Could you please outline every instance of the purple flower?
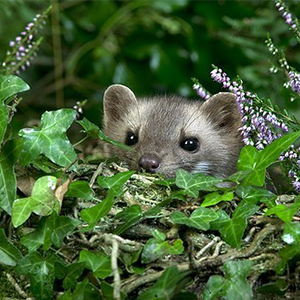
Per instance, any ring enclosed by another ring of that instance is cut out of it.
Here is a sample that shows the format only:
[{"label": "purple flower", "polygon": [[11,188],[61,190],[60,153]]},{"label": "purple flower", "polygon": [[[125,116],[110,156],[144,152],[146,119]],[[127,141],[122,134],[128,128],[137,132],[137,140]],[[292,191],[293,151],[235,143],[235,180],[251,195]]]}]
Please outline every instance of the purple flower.
[{"label": "purple flower", "polygon": [[193,88],[200,97],[206,100],[209,98],[210,98],[211,95],[199,84],[195,83],[193,86]]},{"label": "purple flower", "polygon": [[289,79],[289,84],[292,90],[296,92],[300,95],[300,74],[294,71],[290,71],[288,74],[290,81]]}]

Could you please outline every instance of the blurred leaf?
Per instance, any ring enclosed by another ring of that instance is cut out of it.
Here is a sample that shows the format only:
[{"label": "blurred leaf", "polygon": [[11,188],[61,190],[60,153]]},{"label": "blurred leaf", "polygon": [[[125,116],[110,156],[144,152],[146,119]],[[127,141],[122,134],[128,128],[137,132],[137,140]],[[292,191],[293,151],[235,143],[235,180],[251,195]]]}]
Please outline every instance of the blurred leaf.
[{"label": "blurred leaf", "polygon": [[295,214],[299,211],[300,207],[300,202],[296,202],[292,204],[288,206],[289,205],[285,205],[281,204],[276,206],[272,208],[267,210],[265,214],[266,215],[268,216],[274,214],[278,216],[281,220],[287,223],[291,222]]},{"label": "blurred leaf", "polygon": [[284,227],[284,230],[282,238],[284,242],[285,242],[290,245],[298,244],[300,247],[300,223],[286,223]]},{"label": "blurred leaf", "polygon": [[84,262],[86,263],[86,267],[91,270],[94,274],[96,276],[99,278],[104,279],[107,277],[111,275],[112,271],[111,266],[111,257],[101,252],[99,252],[95,253],[90,251],[85,250],[81,250],[79,258],[79,262]]},{"label": "blurred leaf", "polygon": [[0,264],[8,266],[14,266],[16,265],[18,260],[22,258],[22,253],[7,239],[5,234],[4,229],[0,228],[0,241],[1,239],[0,248]]},{"label": "blurred leaf", "polygon": [[128,151],[136,151],[131,147],[127,146],[108,137],[101,131],[99,127],[88,120],[89,119],[84,118],[83,120],[77,121],[83,128],[85,133],[92,138],[97,139],[99,138],[100,139],[111,144],[119,147],[124,149]]},{"label": "blurred leaf", "polygon": [[29,85],[20,78],[18,76],[12,75],[0,75],[0,103],[2,103],[7,99],[12,96],[18,93],[29,90],[30,89]]},{"label": "blurred leaf", "polygon": [[161,276],[155,284],[139,296],[138,300],[146,300],[150,299],[163,300],[173,299],[174,295],[180,292],[181,289],[187,284],[189,280],[187,277],[190,272],[179,272],[177,266],[171,266],[165,270]]},{"label": "blurred leaf", "polygon": [[142,219],[143,215],[141,207],[138,205],[132,205],[116,215],[116,218],[122,220],[120,221],[124,223],[120,225],[115,229],[114,233],[118,235],[122,234],[125,231],[133,225],[140,221]]},{"label": "blurred leaf", "polygon": [[17,267],[18,272],[24,275],[30,275],[30,289],[33,295],[36,299],[47,300],[52,299],[53,285],[55,276],[54,275],[54,263],[51,257],[44,258],[37,252],[32,252],[19,261]]},{"label": "blurred leaf", "polygon": [[203,300],[210,300],[222,297],[227,300],[253,300],[253,293],[250,285],[247,281],[246,278],[252,266],[252,262],[247,260],[241,261],[235,261],[229,260],[224,263],[223,269],[225,272],[225,278],[220,276],[216,275],[211,276],[208,281],[203,293]]},{"label": "blurred leaf", "polygon": [[1,103],[0,104],[0,145],[1,145],[5,134],[8,123],[8,110],[6,105]]},{"label": "blurred leaf", "polygon": [[56,111],[46,112],[41,116],[41,125],[37,128],[27,128],[20,130],[19,134],[22,138],[24,142],[24,147],[21,154],[21,162],[26,165],[30,163],[37,158],[38,155],[43,154],[52,161],[60,166],[66,167],[75,161],[77,157],[74,149],[67,137],[66,132],[73,122],[76,116],[76,111],[71,109],[61,109]]},{"label": "blurred leaf", "polygon": [[74,263],[68,266],[66,272],[67,274],[63,281],[63,287],[66,289],[71,288],[75,288],[77,283],[77,280],[82,273],[85,267],[85,263],[83,262],[77,262],[79,263]]},{"label": "blurred leaf", "polygon": [[22,145],[19,141],[15,140],[11,140],[5,144],[0,153],[0,202],[1,208],[11,215],[12,206],[14,199],[15,201],[17,185],[15,171],[15,164],[18,160]]},{"label": "blurred leaf", "polygon": [[184,250],[183,243],[181,239],[177,239],[174,241],[165,241],[165,235],[157,230],[154,230],[154,238],[149,239],[145,245],[143,249],[141,257],[142,259],[142,263],[148,263],[154,261],[159,258],[166,255],[173,254],[177,254],[177,255],[181,254]]}]

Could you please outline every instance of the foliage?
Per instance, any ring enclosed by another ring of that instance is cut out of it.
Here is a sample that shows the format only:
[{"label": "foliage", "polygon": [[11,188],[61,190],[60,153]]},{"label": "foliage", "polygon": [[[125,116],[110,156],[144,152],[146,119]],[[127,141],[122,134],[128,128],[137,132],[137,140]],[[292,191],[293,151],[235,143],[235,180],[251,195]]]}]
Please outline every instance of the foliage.
[{"label": "foliage", "polygon": [[[272,292],[282,296],[282,289],[289,289],[293,293],[293,279],[297,279],[297,265],[299,261],[300,237],[299,218],[300,198],[291,190],[280,196],[268,190],[270,180],[265,176],[269,167],[280,163],[278,159],[300,136],[299,125],[283,111],[278,120],[292,123],[291,132],[269,142],[261,150],[250,144],[242,149],[237,167],[237,172],[228,178],[220,178],[178,170],[175,179],[164,179],[127,170],[113,163],[94,161],[83,155],[81,146],[88,138],[101,140],[126,149],[129,148],[106,137],[99,127],[85,117],[79,120],[78,110],[65,108],[43,112],[38,126],[27,126],[15,134],[11,124],[15,118],[15,110],[21,100],[19,94],[28,90],[29,86],[23,79],[11,74],[11,69],[3,69],[0,79],[0,137],[1,141],[0,158],[0,256],[1,272],[13,283],[21,297],[41,299],[197,299],[201,296],[205,299],[251,299],[259,292]],[[99,60],[108,64],[118,78],[127,67],[124,63],[113,68],[110,48],[119,34],[133,42],[126,55],[133,57],[133,52],[142,59],[151,56],[151,68],[160,70],[158,78],[164,77],[165,72],[172,72],[174,81],[165,83],[175,87],[181,79],[175,79],[177,73],[171,65],[164,70],[158,63],[161,57],[172,57],[173,50],[156,45],[150,38],[151,46],[144,51],[132,41],[128,32],[136,30],[138,23],[145,30],[153,26],[164,29],[169,35],[187,34],[191,28],[181,17],[168,16],[168,11],[183,11],[189,7],[190,1],[145,2],[130,1],[119,7],[113,2],[106,3],[114,13],[107,21],[100,19],[102,26],[98,35],[76,50],[66,71],[75,76],[81,61],[86,61],[85,55],[92,51]],[[73,125],[82,127],[83,138],[74,144],[66,133]],[[104,7],[102,0],[89,4],[94,8]],[[100,40],[104,44],[103,53],[95,46]],[[233,27],[238,27],[240,23],[227,18]],[[261,275],[264,283],[258,290],[250,288],[261,283]],[[257,96],[258,106],[263,107],[266,103]],[[80,25],[84,31],[88,22],[84,18]],[[87,18],[96,19],[91,11]],[[121,45],[111,52],[119,53]],[[195,4],[195,10],[199,9],[200,4]],[[49,11],[42,13],[43,19]],[[269,103],[270,110],[276,109]],[[295,86],[294,78],[290,87]],[[25,34],[28,41],[30,33]]]}]

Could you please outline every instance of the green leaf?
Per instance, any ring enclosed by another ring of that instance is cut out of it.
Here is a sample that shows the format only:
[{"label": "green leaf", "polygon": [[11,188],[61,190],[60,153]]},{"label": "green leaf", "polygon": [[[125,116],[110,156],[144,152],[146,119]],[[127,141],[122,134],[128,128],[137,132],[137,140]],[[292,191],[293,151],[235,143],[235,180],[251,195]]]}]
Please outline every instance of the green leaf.
[{"label": "green leaf", "polygon": [[278,218],[279,218],[286,223],[288,223],[292,221],[294,215],[299,211],[300,207],[300,202],[296,202],[292,204],[288,206],[289,205],[285,205],[281,204],[274,207],[266,211],[265,215],[269,216],[270,215],[274,214],[278,216]]},{"label": "green leaf", "polygon": [[115,234],[119,235],[121,234],[133,225],[140,221],[142,219],[143,215],[141,207],[138,205],[132,205],[116,215],[116,218],[121,220],[123,223],[116,228],[114,232]]},{"label": "green leaf", "polygon": [[257,290],[259,293],[266,294],[273,294],[281,296],[284,296],[289,285],[284,279],[281,278],[277,280],[278,281],[268,283],[261,286],[257,288]]},{"label": "green leaf", "polygon": [[19,134],[22,138],[24,142],[24,146],[21,155],[21,163],[26,165],[30,163],[38,157],[38,155],[43,154],[53,162],[61,166],[66,167],[75,161],[77,157],[74,149],[67,137],[66,132],[73,122],[76,116],[76,111],[71,109],[61,109],[56,111],[46,112],[41,116],[41,125],[37,128],[26,128],[19,131]]},{"label": "green leaf", "polygon": [[230,278],[228,287],[225,298],[227,300],[253,300],[253,293],[250,284],[247,282],[246,277],[250,271],[252,266],[252,262],[247,260],[243,261],[229,261],[225,262],[223,269],[224,269],[227,278]]},{"label": "green leaf", "polygon": [[214,177],[207,176],[201,173],[196,174],[192,174],[184,170],[180,169],[176,172],[176,180],[175,182],[178,187],[185,190],[186,193],[191,196],[197,198],[200,190],[207,191],[209,191],[213,189],[215,185],[222,182],[222,180]]},{"label": "green leaf", "polygon": [[248,145],[244,147],[243,147],[240,153],[239,159],[237,164],[238,170],[245,171],[254,170],[256,166],[256,164],[258,160],[259,154],[259,152],[254,146]]},{"label": "green leaf", "polygon": [[79,198],[85,200],[91,200],[93,197],[93,191],[89,185],[89,182],[85,181],[81,181],[79,180],[70,183],[67,193],[66,192],[65,197],[74,197]]},{"label": "green leaf", "polygon": [[248,185],[263,186],[265,179],[265,172],[266,168],[276,161],[281,153],[290,147],[290,145],[294,143],[300,135],[300,131],[299,131],[284,136],[274,141],[260,152],[254,147],[249,145],[243,148],[241,151],[237,167],[241,171],[252,171],[245,179],[243,184]]},{"label": "green leaf", "polygon": [[179,273],[177,266],[171,266],[165,270],[161,276],[155,284],[147,290],[141,294],[138,300],[147,300],[151,299],[162,300],[167,300],[171,299],[182,290],[189,280],[187,276],[188,276],[189,272],[185,272]]},{"label": "green leaf", "polygon": [[300,136],[300,131],[299,131],[284,136],[274,141],[260,152],[258,166],[258,168],[265,168],[267,167],[277,160],[281,153],[289,148],[291,144],[293,144]]},{"label": "green leaf", "polygon": [[32,212],[33,212],[41,216],[46,216],[52,213],[53,210],[59,211],[60,205],[54,193],[57,181],[56,177],[50,176],[45,176],[38,179],[33,186],[32,195],[29,197],[15,200],[13,204],[12,220],[14,227],[17,227],[24,223],[29,217]]},{"label": "green leaf", "polygon": [[218,298],[226,294],[226,290],[228,289],[228,285],[223,277],[219,275],[211,275],[207,283],[203,292],[203,299],[206,300],[210,300]]},{"label": "green leaf", "polygon": [[0,103],[1,103],[10,97],[18,93],[29,90],[30,89],[29,85],[22,80],[22,79],[17,76],[13,75],[0,75]]},{"label": "green leaf", "polygon": [[18,260],[22,258],[22,254],[21,253],[12,243],[7,240],[4,230],[0,228],[0,242],[1,240],[0,247],[0,264],[8,266],[16,266]]},{"label": "green leaf", "polygon": [[270,191],[262,188],[251,186],[241,186],[240,184],[236,190],[237,195],[241,198],[245,200],[254,204],[256,204],[266,199],[275,199],[277,196]]},{"label": "green leaf", "polygon": [[291,245],[298,244],[300,247],[300,223],[286,223],[284,227],[284,230],[282,238],[287,244]]},{"label": "green leaf", "polygon": [[22,144],[15,140],[11,140],[7,142],[0,153],[0,207],[4,210],[9,214],[11,214],[12,206],[13,202],[16,197],[16,192],[17,186],[16,177],[14,169],[14,166],[19,156]]},{"label": "green leaf", "polygon": [[110,191],[110,192],[114,192],[117,196],[118,195],[122,192],[122,187],[131,177],[135,172],[136,171],[126,171],[124,172],[118,173],[110,177],[102,176],[98,176],[97,178],[97,182],[100,187],[111,190]]},{"label": "green leaf", "polygon": [[233,192],[231,192],[225,193],[220,195],[218,192],[214,192],[214,193],[207,194],[204,199],[204,200],[201,205],[203,207],[212,206],[218,204],[219,202],[226,201],[231,201],[233,198],[234,197]]},{"label": "green leaf", "polygon": [[[101,281],[100,285],[101,287],[101,291],[103,295],[105,300],[114,300],[113,292],[114,290],[113,286],[104,281]],[[126,295],[125,294],[121,292],[121,300],[125,300],[126,299]]]},{"label": "green leaf", "polygon": [[179,224],[186,225],[186,226],[202,230],[208,230],[210,226],[210,224],[209,223],[217,219],[218,219],[218,214],[211,209],[206,208],[202,207],[200,207],[194,211],[189,218],[185,216],[182,212],[175,212],[171,215],[171,219],[174,223]]},{"label": "green leaf", "polygon": [[96,285],[91,284],[88,279],[86,279],[81,282],[79,282],[76,286],[76,288],[72,295],[72,298],[69,300],[86,300],[97,299],[102,300],[102,297],[100,291],[94,286]]},{"label": "green leaf", "polygon": [[17,270],[20,273],[24,275],[30,275],[30,289],[33,295],[36,299],[47,300],[52,299],[53,286],[55,277],[54,270],[54,264],[51,257],[44,258],[37,252],[32,252],[26,256],[22,259],[18,261]]},{"label": "green leaf", "polygon": [[6,105],[0,102],[0,145],[1,145],[4,138],[4,137],[8,123],[8,110]]},{"label": "green leaf", "polygon": [[65,277],[63,281],[63,287],[66,289],[71,288],[75,288],[77,283],[77,280],[82,273],[85,267],[85,262],[77,262],[79,263],[74,263],[68,266],[66,271],[67,275]]},{"label": "green leaf", "polygon": [[246,278],[252,266],[252,261],[233,261],[229,260],[224,263],[223,269],[225,272],[225,278],[218,275],[214,275],[210,277],[204,290],[203,297],[204,300],[210,300],[222,297],[227,300],[253,300],[253,293],[250,285],[247,281]]},{"label": "green leaf", "polygon": [[177,239],[174,241],[165,241],[165,235],[157,230],[155,230],[153,234],[154,238],[148,240],[143,249],[141,257],[142,257],[142,263],[148,263],[153,261],[163,256],[171,254],[175,254],[180,255],[183,251],[184,250],[183,243],[181,239]]},{"label": "green leaf", "polygon": [[85,118],[83,120],[77,121],[83,128],[85,133],[92,138],[96,139],[100,139],[111,144],[124,149],[131,152],[136,151],[133,148],[123,144],[108,137],[101,131],[99,127],[91,122]]},{"label": "green leaf", "polygon": [[105,253],[99,252],[95,253],[90,251],[84,250],[83,249],[80,253],[79,258],[79,262],[84,262],[86,263],[86,267],[92,271],[96,277],[103,279],[104,279],[109,276],[111,276],[112,271],[111,266],[111,260],[110,256],[106,255]]},{"label": "green leaf", "polygon": [[106,216],[112,207],[114,203],[115,196],[113,194],[109,194],[107,197],[98,204],[93,207],[85,209],[82,210],[80,215],[83,220],[90,224],[91,227],[95,225],[102,217]]}]

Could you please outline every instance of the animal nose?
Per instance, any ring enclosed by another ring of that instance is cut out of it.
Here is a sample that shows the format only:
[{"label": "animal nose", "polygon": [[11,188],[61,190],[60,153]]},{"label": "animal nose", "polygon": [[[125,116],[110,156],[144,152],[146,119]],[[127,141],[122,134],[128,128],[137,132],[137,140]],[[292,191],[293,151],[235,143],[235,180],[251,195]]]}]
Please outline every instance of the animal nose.
[{"label": "animal nose", "polygon": [[148,172],[153,173],[155,173],[158,168],[160,165],[160,159],[155,155],[148,154],[142,156],[139,161],[139,166],[144,169]]}]

